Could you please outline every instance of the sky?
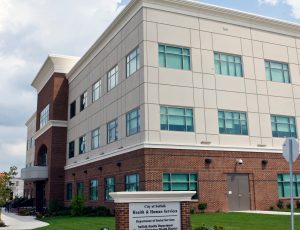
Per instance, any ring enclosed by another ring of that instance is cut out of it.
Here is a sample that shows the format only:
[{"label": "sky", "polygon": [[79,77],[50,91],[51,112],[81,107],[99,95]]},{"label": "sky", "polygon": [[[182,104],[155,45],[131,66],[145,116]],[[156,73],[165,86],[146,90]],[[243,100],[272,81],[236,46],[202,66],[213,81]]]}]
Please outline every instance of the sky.
[{"label": "sky", "polygon": [[[77,56],[82,56],[126,5],[130,0],[0,0],[0,99],[0,144],[0,171],[7,171],[11,165],[16,165],[19,170],[25,166],[26,146],[26,136],[27,132],[25,124],[29,117],[36,111],[36,91],[30,85],[49,53]],[[300,24],[300,0],[202,0],[202,2],[257,14],[293,22]]]}]

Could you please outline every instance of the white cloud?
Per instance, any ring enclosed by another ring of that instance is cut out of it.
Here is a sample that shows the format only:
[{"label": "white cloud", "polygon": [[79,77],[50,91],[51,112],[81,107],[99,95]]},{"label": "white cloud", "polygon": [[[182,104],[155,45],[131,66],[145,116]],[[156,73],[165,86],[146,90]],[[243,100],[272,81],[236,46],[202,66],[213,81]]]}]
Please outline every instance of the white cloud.
[{"label": "white cloud", "polygon": [[68,55],[82,56],[85,52],[100,35],[109,24],[124,7],[121,0],[47,0],[0,0],[0,99],[0,171],[7,169],[15,161],[19,168],[25,165],[25,153],[26,131],[25,122],[34,111],[36,106],[36,94],[34,89],[30,85],[33,79],[49,53],[60,53]]},{"label": "white cloud", "polygon": [[292,16],[298,19],[300,19],[300,1],[298,0],[285,0],[284,3],[290,6],[292,11]]},{"label": "white cloud", "polygon": [[280,2],[277,0],[258,0],[259,4],[268,4],[274,6],[278,4]]}]

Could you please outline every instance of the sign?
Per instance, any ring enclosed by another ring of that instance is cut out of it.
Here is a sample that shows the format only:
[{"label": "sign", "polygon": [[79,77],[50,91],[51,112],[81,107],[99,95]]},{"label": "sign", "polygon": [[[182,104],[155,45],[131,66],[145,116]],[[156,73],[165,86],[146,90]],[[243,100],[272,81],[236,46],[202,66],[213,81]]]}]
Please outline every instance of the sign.
[{"label": "sign", "polygon": [[298,158],[299,154],[299,145],[298,141],[294,138],[287,138],[284,143],[283,146],[283,156],[289,163],[290,159],[290,152],[292,155],[292,160],[293,162]]},{"label": "sign", "polygon": [[132,230],[181,230],[181,217],[180,202],[161,202],[159,203],[129,203],[129,229]]}]

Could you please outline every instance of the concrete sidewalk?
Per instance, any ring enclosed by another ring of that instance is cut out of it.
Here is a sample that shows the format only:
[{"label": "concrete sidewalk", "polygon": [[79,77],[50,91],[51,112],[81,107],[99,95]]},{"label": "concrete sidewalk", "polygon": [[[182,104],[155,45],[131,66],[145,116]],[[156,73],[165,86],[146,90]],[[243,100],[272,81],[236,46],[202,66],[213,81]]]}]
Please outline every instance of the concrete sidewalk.
[{"label": "concrete sidewalk", "polygon": [[49,224],[35,219],[35,217],[31,216],[20,216],[13,213],[8,213],[3,210],[5,209],[2,209],[1,214],[1,220],[8,226],[6,227],[0,228],[2,230],[10,229],[13,230],[18,230],[33,229],[48,226]]}]

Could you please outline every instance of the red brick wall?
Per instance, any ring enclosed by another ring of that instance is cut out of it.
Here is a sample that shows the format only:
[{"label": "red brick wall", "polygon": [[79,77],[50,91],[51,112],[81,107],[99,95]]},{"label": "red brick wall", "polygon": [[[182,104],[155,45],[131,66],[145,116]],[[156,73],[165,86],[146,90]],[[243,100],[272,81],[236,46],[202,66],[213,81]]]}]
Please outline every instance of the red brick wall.
[{"label": "red brick wall", "polygon": [[129,230],[129,204],[127,203],[117,203],[115,206],[115,216],[116,222],[115,224],[116,230]]},{"label": "red brick wall", "polygon": [[[207,211],[228,211],[228,197],[227,174],[232,173],[238,173],[249,174],[249,182],[251,209],[268,210],[271,206],[275,207],[278,200],[277,173],[289,173],[288,163],[282,158],[281,154],[276,153],[236,152],[209,151],[191,150],[156,149],[144,149],[125,154],[82,166],[67,170],[65,174],[66,182],[73,182],[74,194],[76,186],[74,182],[81,180],[85,182],[85,189],[86,205],[105,205],[113,209],[113,203],[104,201],[104,179],[105,177],[114,175],[117,182],[116,191],[124,191],[124,178],[126,174],[135,173],[140,173],[141,190],[154,191],[162,191],[162,176],[164,172],[169,173],[181,172],[184,173],[198,173],[198,200],[192,202],[192,206],[197,207],[198,203],[203,202],[209,203]],[[88,181],[95,178],[99,178],[99,200],[96,202],[88,202]],[[294,166],[294,173],[300,173],[300,164],[298,160]],[[243,164],[237,166],[235,162],[239,158],[243,159]],[[261,163],[264,159],[268,160],[268,164],[264,168]],[[205,158],[213,159],[211,164],[205,164]],[[121,162],[122,166],[120,168],[116,166],[117,162]],[[98,167],[102,167],[102,171],[98,171]],[[64,203],[69,206],[69,201]],[[87,170],[87,174],[84,174],[84,170]],[[75,173],[75,179],[71,174]]]}]

